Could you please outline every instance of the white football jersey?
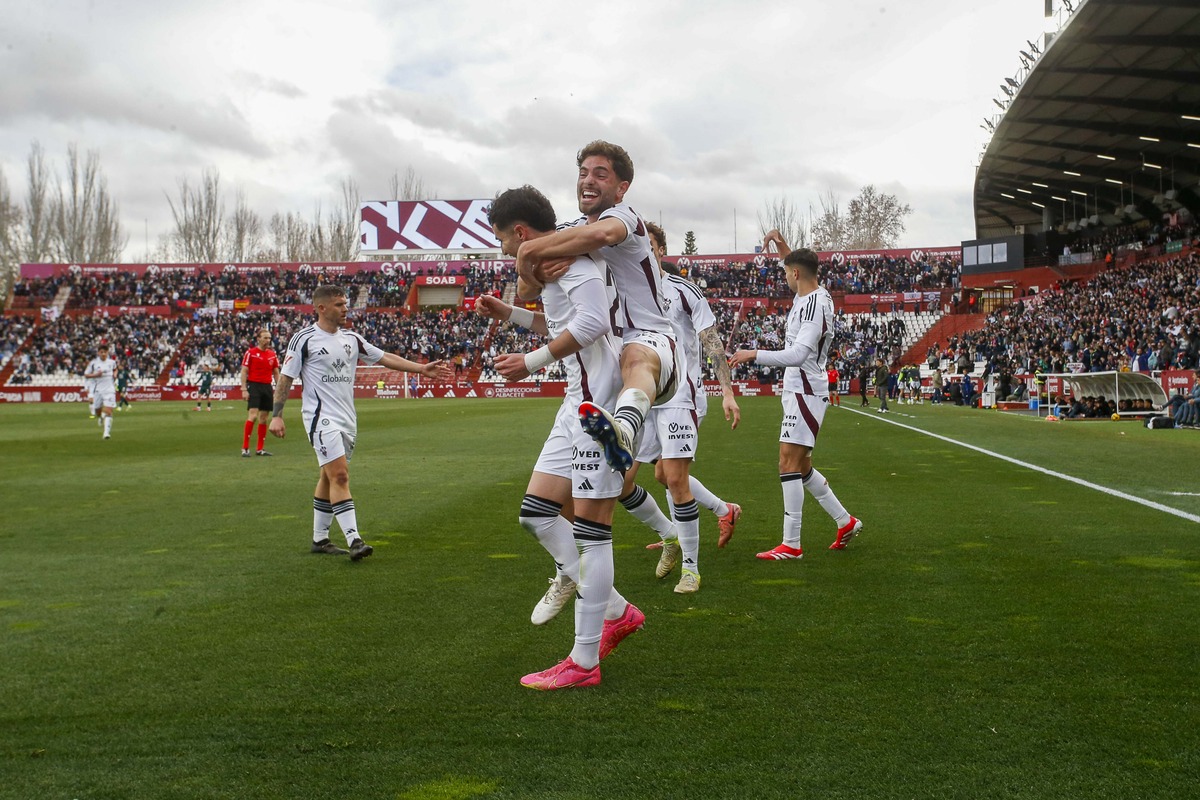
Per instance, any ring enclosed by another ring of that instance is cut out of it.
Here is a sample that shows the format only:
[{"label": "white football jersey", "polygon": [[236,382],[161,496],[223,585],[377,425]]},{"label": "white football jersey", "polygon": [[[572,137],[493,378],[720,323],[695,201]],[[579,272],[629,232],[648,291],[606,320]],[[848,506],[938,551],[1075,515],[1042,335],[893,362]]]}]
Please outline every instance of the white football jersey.
[{"label": "white football jersey", "polygon": [[828,396],[828,378],[826,366],[834,334],[834,306],[831,296],[823,286],[806,295],[795,297],[787,321],[785,349],[777,351],[759,351],[757,362],[764,365],[785,367],[783,391],[807,395]]},{"label": "white football jersey", "polygon": [[[606,407],[614,401],[621,386],[619,360],[620,344],[611,330],[580,351],[562,360],[568,377],[565,403],[575,406],[586,400]],[[594,281],[603,289],[603,295],[611,305],[615,297],[608,286],[603,261],[589,256],[580,256],[562,277],[544,287],[541,295],[549,334],[552,339],[561,334],[575,316],[581,297],[578,291],[584,284]],[[611,307],[593,309],[594,313],[603,319],[611,319]]]},{"label": "white football jersey", "polygon": [[303,384],[302,399],[302,416],[310,443],[317,430],[337,430],[356,434],[356,416],[353,391],[357,363],[375,364],[385,355],[385,351],[368,343],[356,333],[346,330],[329,333],[312,324],[293,335],[288,345],[281,372],[293,379],[300,378]]},{"label": "white football jersey", "polygon": [[664,292],[668,302],[670,320],[673,326],[686,368],[687,380],[682,381],[677,395],[665,405],[676,406],[684,402],[698,408],[707,402],[702,383],[704,357],[699,339],[699,332],[717,324],[715,317],[701,290],[687,279],[668,274],[663,279]]},{"label": "white football jersey", "polygon": [[116,360],[110,357],[106,359],[95,358],[90,361],[85,370],[85,374],[102,373],[97,377],[92,379],[92,390],[94,394],[111,393],[115,392],[115,386],[114,377],[116,369]]},{"label": "white football jersey", "polygon": [[[621,203],[600,214],[599,220],[611,218],[620,220],[626,228],[626,238],[617,244],[604,247],[600,252],[607,264],[621,305],[617,320],[625,334],[635,331],[657,332],[674,337],[663,295],[663,281],[651,248],[650,239],[644,222],[637,213],[626,204]],[[588,224],[585,216],[568,224],[574,226]]]}]

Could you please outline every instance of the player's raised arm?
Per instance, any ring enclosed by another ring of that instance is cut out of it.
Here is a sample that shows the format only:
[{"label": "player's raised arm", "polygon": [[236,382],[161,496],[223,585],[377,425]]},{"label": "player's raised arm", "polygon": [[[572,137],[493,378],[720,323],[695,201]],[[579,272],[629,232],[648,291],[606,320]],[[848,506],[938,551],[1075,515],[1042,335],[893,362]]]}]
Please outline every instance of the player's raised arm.
[{"label": "player's raised arm", "polygon": [[444,360],[431,361],[423,364],[408,359],[393,353],[385,353],[377,363],[392,370],[420,374],[432,380],[443,382],[450,382],[453,378],[453,367],[450,361]]},{"label": "player's raised arm", "polygon": [[791,252],[791,248],[786,242],[778,229],[773,229],[768,231],[764,238],[763,253],[770,253],[770,244],[775,244],[780,257],[785,258]]}]

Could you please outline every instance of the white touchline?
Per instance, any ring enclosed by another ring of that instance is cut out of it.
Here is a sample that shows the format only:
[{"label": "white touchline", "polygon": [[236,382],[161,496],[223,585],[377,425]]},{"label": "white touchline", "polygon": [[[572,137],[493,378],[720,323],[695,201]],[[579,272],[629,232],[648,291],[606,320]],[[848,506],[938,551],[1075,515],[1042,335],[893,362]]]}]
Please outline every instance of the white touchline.
[{"label": "white touchline", "polygon": [[1094,483],[1017,459],[906,424],[844,406],[840,406],[846,410],[874,420],[890,424],[952,444],[959,446],[1035,471],[1104,493],[1183,518],[1200,524],[1200,517],[1178,509]]}]

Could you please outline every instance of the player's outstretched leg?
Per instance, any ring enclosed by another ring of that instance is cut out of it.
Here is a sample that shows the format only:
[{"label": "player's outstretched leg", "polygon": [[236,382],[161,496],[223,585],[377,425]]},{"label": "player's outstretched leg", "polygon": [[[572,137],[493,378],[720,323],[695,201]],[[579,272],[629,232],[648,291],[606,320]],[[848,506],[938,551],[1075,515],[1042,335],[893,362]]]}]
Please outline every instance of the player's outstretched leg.
[{"label": "player's outstretched leg", "polygon": [[[606,612],[599,652],[599,656],[602,660],[612,653],[623,640],[631,634],[643,628],[645,621],[645,614],[614,591]],[[621,613],[616,613],[619,608]]]},{"label": "player's outstretched leg", "polygon": [[603,448],[605,459],[611,468],[617,471],[624,472],[632,468],[634,461],[634,438],[628,427],[617,420],[605,410],[596,404],[586,401],[579,406],[579,418],[583,430]]},{"label": "player's outstretched leg", "polygon": [[821,506],[838,525],[837,537],[829,549],[844,549],[849,542],[862,528],[862,522],[849,514],[830,488],[828,482],[820,472],[813,468],[802,479],[803,488],[816,499]]}]

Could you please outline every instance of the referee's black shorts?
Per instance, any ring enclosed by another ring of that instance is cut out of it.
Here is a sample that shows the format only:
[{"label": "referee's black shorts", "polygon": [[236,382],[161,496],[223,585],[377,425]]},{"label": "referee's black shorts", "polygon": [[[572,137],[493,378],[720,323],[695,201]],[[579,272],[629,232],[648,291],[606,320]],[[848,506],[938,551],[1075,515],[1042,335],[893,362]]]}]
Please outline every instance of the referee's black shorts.
[{"label": "referee's black shorts", "polygon": [[272,385],[268,383],[264,383],[248,382],[247,386],[248,390],[248,410],[255,410],[269,412],[273,409],[273,392]]}]

